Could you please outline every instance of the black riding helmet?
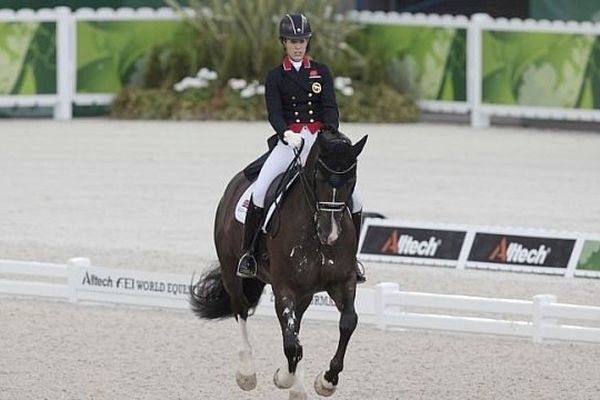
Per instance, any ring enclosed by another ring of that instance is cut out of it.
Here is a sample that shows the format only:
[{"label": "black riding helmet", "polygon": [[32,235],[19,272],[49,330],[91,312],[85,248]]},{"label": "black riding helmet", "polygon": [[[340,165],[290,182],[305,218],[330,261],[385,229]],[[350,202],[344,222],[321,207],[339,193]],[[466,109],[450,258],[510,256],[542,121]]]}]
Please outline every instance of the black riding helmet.
[{"label": "black riding helmet", "polygon": [[279,35],[281,40],[286,39],[309,39],[312,35],[310,24],[306,16],[302,14],[286,14],[280,22],[279,27]]}]

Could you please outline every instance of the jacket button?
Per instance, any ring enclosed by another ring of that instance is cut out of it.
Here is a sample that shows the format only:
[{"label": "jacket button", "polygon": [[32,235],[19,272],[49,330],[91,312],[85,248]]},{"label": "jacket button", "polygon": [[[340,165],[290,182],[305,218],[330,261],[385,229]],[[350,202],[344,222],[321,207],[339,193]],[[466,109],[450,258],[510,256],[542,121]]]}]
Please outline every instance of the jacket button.
[{"label": "jacket button", "polygon": [[298,105],[295,103],[294,102],[292,106],[295,107]]},{"label": "jacket button", "polygon": [[311,118],[309,121],[310,123],[314,123],[314,119]]},{"label": "jacket button", "polygon": [[312,103],[311,101],[307,101],[309,102],[307,103],[309,106],[313,104]]},{"label": "jacket button", "polygon": [[309,110],[308,112],[311,116],[313,114],[313,110]]},{"label": "jacket button", "polygon": [[291,99],[294,100],[297,98],[294,96],[292,96]]},{"label": "jacket button", "polygon": [[313,94],[312,93],[308,93],[308,97],[312,97]]},{"label": "jacket button", "polygon": [[299,114],[298,110],[297,112],[296,110],[294,113],[295,116],[298,116]]},{"label": "jacket button", "polygon": [[296,119],[296,123],[300,123],[300,119]]}]

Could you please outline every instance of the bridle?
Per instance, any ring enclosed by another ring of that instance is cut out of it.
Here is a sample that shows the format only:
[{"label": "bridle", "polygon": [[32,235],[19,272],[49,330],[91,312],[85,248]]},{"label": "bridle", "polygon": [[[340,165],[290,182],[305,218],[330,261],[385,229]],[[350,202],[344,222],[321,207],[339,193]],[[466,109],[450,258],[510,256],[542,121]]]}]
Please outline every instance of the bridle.
[{"label": "bridle", "polygon": [[[331,181],[337,181],[341,182],[344,176],[350,173],[356,167],[357,163],[355,162],[349,167],[342,171],[336,171],[327,166],[321,158],[316,159],[318,164],[315,168],[313,178],[311,184],[307,176],[305,167],[299,162],[300,151],[295,150],[295,156],[292,164],[298,165],[298,172],[300,179],[302,188],[306,199],[313,216],[313,219],[316,223],[319,213],[324,212],[329,212],[333,214],[340,213],[346,209],[347,205],[346,201],[335,201],[337,189],[335,184],[331,184]],[[316,192],[316,176],[318,168],[322,168],[329,176],[333,176],[333,179],[327,180],[333,189],[332,201],[319,201]]]}]

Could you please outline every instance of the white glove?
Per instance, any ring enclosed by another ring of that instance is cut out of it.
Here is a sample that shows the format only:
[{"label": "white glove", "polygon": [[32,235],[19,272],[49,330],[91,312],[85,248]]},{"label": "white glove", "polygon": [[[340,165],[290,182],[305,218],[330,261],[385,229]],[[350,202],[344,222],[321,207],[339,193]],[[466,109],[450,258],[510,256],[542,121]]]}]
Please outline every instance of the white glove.
[{"label": "white glove", "polygon": [[303,140],[302,136],[290,130],[286,130],[283,135],[284,140],[287,145],[295,149],[299,149],[302,146]]}]

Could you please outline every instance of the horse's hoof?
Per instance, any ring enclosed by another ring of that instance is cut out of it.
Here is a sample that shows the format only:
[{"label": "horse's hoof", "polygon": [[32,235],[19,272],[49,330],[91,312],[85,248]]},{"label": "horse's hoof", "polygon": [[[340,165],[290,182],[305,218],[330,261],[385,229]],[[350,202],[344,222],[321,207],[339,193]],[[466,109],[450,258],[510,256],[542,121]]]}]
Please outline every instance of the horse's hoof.
[{"label": "horse's hoof", "polygon": [[287,373],[287,377],[283,379],[280,379],[279,376],[280,369],[278,368],[275,372],[274,376],[273,377],[273,382],[276,387],[280,389],[288,389],[292,387],[294,383],[293,375]]},{"label": "horse's hoof", "polygon": [[324,372],[321,372],[316,378],[314,383],[314,387],[317,394],[321,396],[328,397],[334,394],[336,387],[328,382],[324,379]]},{"label": "horse's hoof", "polygon": [[289,400],[308,400],[308,396],[306,392],[299,392],[291,390],[289,393]]},{"label": "horse's hoof", "polygon": [[243,375],[237,371],[236,376],[236,381],[238,385],[241,389],[245,391],[249,391],[255,389],[257,385],[257,378],[256,374],[250,375]]}]

